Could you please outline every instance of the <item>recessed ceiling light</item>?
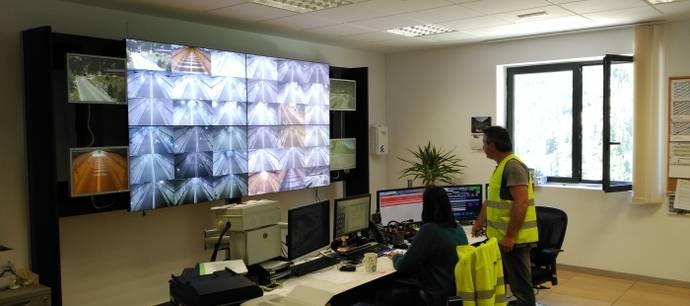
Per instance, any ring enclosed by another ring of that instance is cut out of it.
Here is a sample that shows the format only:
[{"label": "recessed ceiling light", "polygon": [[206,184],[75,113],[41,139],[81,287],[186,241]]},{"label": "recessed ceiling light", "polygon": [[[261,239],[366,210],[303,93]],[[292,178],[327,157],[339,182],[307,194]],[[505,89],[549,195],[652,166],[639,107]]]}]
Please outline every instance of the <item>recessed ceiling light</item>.
[{"label": "recessed ceiling light", "polygon": [[540,17],[546,16],[549,14],[545,11],[540,11],[536,12],[528,13],[517,15],[518,18],[525,19],[537,18]]},{"label": "recessed ceiling light", "polygon": [[352,4],[353,2],[346,0],[250,0],[254,3],[276,8],[299,13],[305,13]]},{"label": "recessed ceiling light", "polygon": [[389,33],[410,37],[416,37],[433,35],[445,33],[455,32],[456,30],[452,29],[439,25],[429,24],[424,25],[420,25],[404,27],[392,29],[385,31]]},{"label": "recessed ceiling light", "polygon": [[662,4],[676,2],[680,0],[648,0],[646,1],[654,5],[658,4]]}]

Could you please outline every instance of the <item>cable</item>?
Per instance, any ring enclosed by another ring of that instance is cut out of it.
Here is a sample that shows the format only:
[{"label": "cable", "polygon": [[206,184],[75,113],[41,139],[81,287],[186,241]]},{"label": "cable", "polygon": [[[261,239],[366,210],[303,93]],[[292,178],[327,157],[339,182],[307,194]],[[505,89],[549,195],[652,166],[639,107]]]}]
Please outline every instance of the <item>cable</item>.
[{"label": "cable", "polygon": [[87,107],[87,129],[91,137],[91,140],[87,146],[88,147],[92,147],[95,142],[95,136],[92,130],[90,125],[91,113],[91,107],[90,103]]},{"label": "cable", "polygon": [[95,202],[95,198],[96,197],[92,196],[90,198],[91,203],[94,208],[98,210],[108,208],[114,205],[115,204],[115,200],[113,200],[110,204],[103,206],[98,206]]}]

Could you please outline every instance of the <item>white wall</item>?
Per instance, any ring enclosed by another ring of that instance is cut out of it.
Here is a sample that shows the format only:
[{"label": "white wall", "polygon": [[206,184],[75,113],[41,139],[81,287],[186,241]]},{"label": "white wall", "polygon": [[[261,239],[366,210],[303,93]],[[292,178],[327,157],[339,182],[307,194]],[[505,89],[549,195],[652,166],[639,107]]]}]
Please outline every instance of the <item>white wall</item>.
[{"label": "white wall", "polygon": [[[460,182],[473,183],[487,183],[495,164],[486,158],[483,153],[469,151],[470,117],[486,115],[496,117],[496,87],[504,86],[505,80],[496,80],[496,65],[598,56],[608,53],[613,54],[632,53],[632,29],[614,30],[464,46],[389,55],[386,62],[387,97],[387,117],[389,126],[391,153],[388,158],[388,187],[404,186],[404,181],[397,179],[402,165],[394,156],[406,156],[405,150],[428,140],[448,148],[454,148],[468,167]],[[597,190],[589,190],[543,187],[537,189],[537,203],[553,205],[566,211],[570,219],[564,247],[566,251],[559,256],[560,263],[605,270],[690,282],[690,263],[687,259],[690,249],[687,236],[690,231],[690,217],[668,216],[666,205],[634,206],[629,192],[607,194]],[[666,69],[669,76],[690,75],[690,21],[668,24],[665,41],[667,60]]]},{"label": "white wall", "polygon": [[[385,60],[382,54],[373,53],[290,39],[125,12],[97,8],[53,0],[8,0],[0,2],[0,11],[6,12],[0,22],[0,89],[3,107],[0,116],[3,152],[0,156],[0,184],[4,202],[0,206],[0,241],[16,250],[0,253],[0,261],[12,260],[18,267],[30,268],[30,246],[28,228],[28,196],[24,133],[23,82],[20,31],[46,25],[52,26],[54,32],[117,39],[125,38],[127,28],[129,36],[144,39],[174,42],[274,56],[323,62],[342,67],[369,67],[369,122],[385,122]],[[161,303],[168,299],[167,281],[170,275],[209,257],[210,252],[203,251],[202,230],[210,226],[209,204],[152,211],[144,217],[138,213],[112,212],[65,218],[60,219],[61,258],[64,305],[149,305]],[[265,196],[285,203],[283,207],[311,202],[315,199],[314,189]],[[381,189],[385,182],[385,159],[373,157],[370,161],[371,190]],[[338,192],[338,187],[319,188],[319,198],[334,198]]]}]

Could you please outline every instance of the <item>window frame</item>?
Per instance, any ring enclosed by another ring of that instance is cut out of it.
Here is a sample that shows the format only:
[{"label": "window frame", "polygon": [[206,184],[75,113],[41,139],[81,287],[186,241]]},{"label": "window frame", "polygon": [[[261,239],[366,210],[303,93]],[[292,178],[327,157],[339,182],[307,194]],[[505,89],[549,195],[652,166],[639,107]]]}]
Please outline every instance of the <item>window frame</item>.
[{"label": "window frame", "polygon": [[[601,60],[597,60],[543,64],[524,66],[515,66],[506,68],[506,128],[509,132],[512,138],[515,139],[514,114],[514,89],[515,91],[514,79],[516,75],[536,73],[567,71],[571,71],[573,76],[572,91],[572,143],[571,152],[572,158],[571,173],[571,177],[563,177],[547,176],[547,182],[572,183],[600,184],[604,187],[603,175],[608,172],[608,168],[602,169],[602,180],[582,180],[582,126],[583,94],[582,79],[583,67],[601,65],[604,70],[604,59]],[[602,113],[605,127],[609,122],[609,118],[606,113]],[[605,107],[609,106],[602,101]],[[604,128],[604,132],[608,131]]]},{"label": "window frame", "polygon": [[603,58],[603,71],[604,75],[603,82],[603,139],[602,144],[603,148],[602,163],[602,187],[605,192],[614,192],[632,190],[632,182],[610,181],[610,174],[611,168],[610,165],[610,149],[611,145],[620,145],[620,142],[611,142],[611,123],[611,115],[610,106],[611,90],[610,86],[611,68],[611,63],[632,63],[634,60],[633,56],[616,55],[608,54]]}]

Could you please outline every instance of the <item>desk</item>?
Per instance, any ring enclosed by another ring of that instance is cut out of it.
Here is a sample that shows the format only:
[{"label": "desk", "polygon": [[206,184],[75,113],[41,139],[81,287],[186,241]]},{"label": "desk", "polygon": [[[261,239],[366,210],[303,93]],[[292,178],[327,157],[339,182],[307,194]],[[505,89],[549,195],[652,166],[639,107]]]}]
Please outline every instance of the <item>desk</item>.
[{"label": "desk", "polygon": [[301,305],[305,306],[316,305],[324,305],[336,295],[359,286],[370,282],[395,272],[392,262],[387,256],[380,256],[377,261],[377,272],[365,272],[362,264],[358,265],[355,272],[343,272],[338,270],[338,265],[333,266],[298,277],[292,277],[285,280],[280,287],[272,291],[268,292],[263,296],[243,303],[242,306],[261,306],[284,305]]},{"label": "desk", "polygon": [[[380,256],[377,261],[377,272],[370,273],[364,271],[364,267],[362,264],[358,265],[355,272],[343,272],[338,270],[339,265],[333,266],[298,277],[292,277],[285,280],[280,287],[269,292],[266,292],[264,296],[248,301],[242,304],[244,306],[263,306],[284,305],[321,306],[326,304],[336,295],[373,281],[391,274],[395,272],[392,262],[387,256]],[[487,236],[471,237],[471,230],[472,226],[463,226],[463,229],[466,234],[470,244],[484,241]]]}]

